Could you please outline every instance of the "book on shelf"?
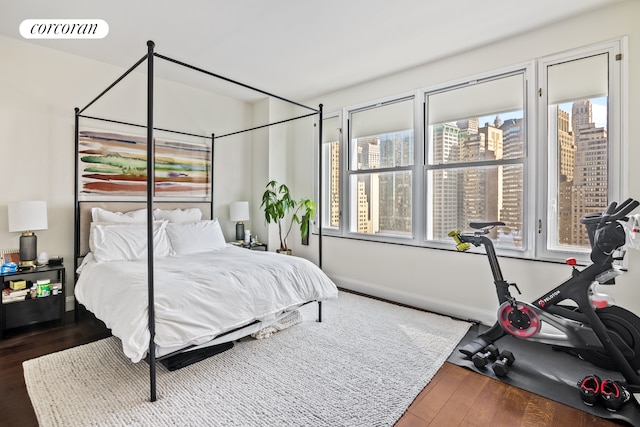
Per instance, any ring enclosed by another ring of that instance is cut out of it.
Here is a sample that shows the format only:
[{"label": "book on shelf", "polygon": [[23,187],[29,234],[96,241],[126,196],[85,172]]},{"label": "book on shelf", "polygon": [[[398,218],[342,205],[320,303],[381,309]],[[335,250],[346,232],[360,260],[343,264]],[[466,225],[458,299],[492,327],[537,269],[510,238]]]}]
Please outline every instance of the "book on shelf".
[{"label": "book on shelf", "polygon": [[26,295],[22,295],[24,296],[20,296],[4,297],[3,295],[2,302],[3,304],[25,301],[26,299]]},{"label": "book on shelf", "polygon": [[2,294],[2,304],[7,303],[21,301],[25,301],[26,297],[30,290],[29,289],[13,290],[6,288]]},{"label": "book on shelf", "polygon": [[13,290],[9,288],[5,288],[2,294],[3,298],[6,297],[12,297],[23,296],[27,295],[30,291],[30,289],[27,289]]}]

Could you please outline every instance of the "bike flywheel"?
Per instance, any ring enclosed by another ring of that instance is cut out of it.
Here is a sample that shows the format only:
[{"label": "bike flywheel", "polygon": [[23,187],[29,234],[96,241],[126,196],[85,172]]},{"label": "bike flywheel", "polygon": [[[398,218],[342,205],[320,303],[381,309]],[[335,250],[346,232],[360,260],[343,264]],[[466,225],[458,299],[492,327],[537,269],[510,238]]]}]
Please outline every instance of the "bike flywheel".
[{"label": "bike flywheel", "polygon": [[510,302],[505,302],[500,307],[498,311],[498,320],[501,326],[506,332],[519,338],[528,338],[539,332],[541,325],[540,319],[535,312],[528,306],[520,302],[516,302],[515,308]]},{"label": "bike flywheel", "polygon": [[[631,366],[636,370],[640,370],[640,318],[631,312],[623,308],[616,306],[610,306],[596,311],[598,316],[606,327],[612,340],[621,351]],[[594,364],[602,368],[610,370],[617,370],[614,361],[605,351],[587,350],[576,350],[581,358]]]}]

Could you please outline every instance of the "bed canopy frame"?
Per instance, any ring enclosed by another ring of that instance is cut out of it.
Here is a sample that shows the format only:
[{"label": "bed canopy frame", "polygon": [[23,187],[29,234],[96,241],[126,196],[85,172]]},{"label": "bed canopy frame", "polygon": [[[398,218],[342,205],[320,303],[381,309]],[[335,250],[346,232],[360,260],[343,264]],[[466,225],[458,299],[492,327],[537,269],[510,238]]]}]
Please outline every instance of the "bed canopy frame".
[{"label": "bed canopy frame", "polygon": [[[210,208],[212,217],[214,204],[213,192],[214,184],[214,164],[215,156],[214,149],[216,140],[238,134],[318,115],[318,154],[319,164],[322,165],[322,131],[323,105],[319,104],[319,108],[313,108],[229,78],[160,54],[155,51],[155,43],[148,40],[146,54],[83,108],[75,108],[75,216],[74,273],[82,257],[80,240],[79,155],[79,126],[81,118],[138,127],[146,129],[146,141],[147,145],[146,162],[147,173],[146,180],[147,235],[148,321],[150,336],[150,342],[147,360],[150,368],[150,401],[157,401],[156,370],[157,361],[155,344],[154,275],[153,220],[155,177],[155,162],[154,131],[159,131],[202,138],[211,141]],[[198,72],[212,78],[224,81],[302,108],[312,112],[298,116],[217,136],[213,133],[208,136],[155,127],[153,110],[154,102],[154,63],[155,57]],[[147,99],[146,124],[137,124],[82,114],[130,74],[145,62],[147,63]],[[322,168],[318,167],[319,178],[317,220],[318,242],[318,265],[322,269]],[[319,321],[321,321],[321,301],[319,301]]]}]

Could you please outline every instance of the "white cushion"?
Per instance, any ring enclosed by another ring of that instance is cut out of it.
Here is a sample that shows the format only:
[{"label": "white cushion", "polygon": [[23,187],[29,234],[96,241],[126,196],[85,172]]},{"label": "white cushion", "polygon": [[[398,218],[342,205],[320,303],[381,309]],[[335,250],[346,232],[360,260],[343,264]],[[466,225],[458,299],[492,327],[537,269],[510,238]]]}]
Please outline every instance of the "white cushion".
[{"label": "white cushion", "polygon": [[166,230],[175,253],[179,255],[184,254],[188,254],[222,249],[226,247],[226,242],[219,223],[217,219],[185,223],[169,223]]},{"label": "white cushion", "polygon": [[[147,229],[146,224],[136,223],[92,223],[89,242],[90,248],[97,262],[104,262],[143,259],[147,258]],[[166,232],[167,221],[159,221],[154,223],[153,244],[155,257],[172,256],[174,252]]]},{"label": "white cushion", "polygon": [[188,208],[186,209],[176,209],[170,210],[154,209],[153,213],[154,219],[159,220],[167,220],[170,222],[189,222],[198,221],[202,219],[202,213],[200,209],[196,208]]},{"label": "white cushion", "polygon": [[118,212],[113,212],[97,207],[93,207],[91,210],[93,222],[116,223],[121,223],[146,222],[147,217],[146,213],[146,209],[142,209],[124,213]]}]

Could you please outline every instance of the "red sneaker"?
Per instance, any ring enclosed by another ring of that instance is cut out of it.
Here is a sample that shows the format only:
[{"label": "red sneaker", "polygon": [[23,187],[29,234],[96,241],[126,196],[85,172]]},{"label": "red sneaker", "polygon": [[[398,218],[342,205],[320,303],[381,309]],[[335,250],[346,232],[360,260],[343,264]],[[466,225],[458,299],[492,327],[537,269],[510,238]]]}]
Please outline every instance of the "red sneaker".
[{"label": "red sneaker", "polygon": [[601,389],[601,381],[599,377],[595,375],[589,375],[582,379],[578,384],[583,402],[589,406],[593,406],[597,402],[600,395]]},{"label": "red sneaker", "polygon": [[623,404],[630,400],[631,396],[630,392],[626,388],[620,381],[606,380],[601,382],[600,395],[603,400],[605,407],[610,411],[614,412],[621,408]]}]

